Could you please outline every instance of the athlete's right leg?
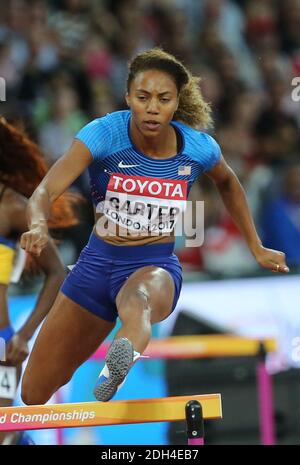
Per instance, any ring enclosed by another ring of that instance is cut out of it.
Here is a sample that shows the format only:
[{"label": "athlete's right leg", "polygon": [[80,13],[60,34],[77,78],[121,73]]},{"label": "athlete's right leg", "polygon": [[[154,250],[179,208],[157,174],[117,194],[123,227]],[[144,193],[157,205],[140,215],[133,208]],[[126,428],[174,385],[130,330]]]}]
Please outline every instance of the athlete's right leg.
[{"label": "athlete's right leg", "polygon": [[133,364],[139,357],[149,343],[151,335],[151,325],[164,319],[171,313],[174,303],[175,283],[169,272],[162,268],[154,266],[145,266],[134,272],[126,281],[120,290],[116,298],[116,302],[120,319],[122,324],[111,345],[106,357],[106,363],[98,379],[93,393],[98,401],[106,401],[110,400],[121,386],[129,370]]},{"label": "athlete's right leg", "polygon": [[79,305],[60,292],[38,335],[30,356],[22,381],[22,400],[29,405],[44,404],[60,387],[68,382],[77,368],[92,355],[114,327],[115,323],[104,320]]}]

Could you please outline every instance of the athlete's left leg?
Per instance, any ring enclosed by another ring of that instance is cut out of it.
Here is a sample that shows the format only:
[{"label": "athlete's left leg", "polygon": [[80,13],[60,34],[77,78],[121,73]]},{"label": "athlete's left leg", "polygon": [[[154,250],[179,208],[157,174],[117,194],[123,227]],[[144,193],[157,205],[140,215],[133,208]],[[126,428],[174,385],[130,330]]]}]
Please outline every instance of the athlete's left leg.
[{"label": "athlete's left leg", "polygon": [[122,287],[117,296],[116,301],[119,315],[122,325],[117,333],[106,357],[106,365],[100,374],[98,382],[94,391],[95,397],[101,401],[105,401],[110,400],[122,383],[133,363],[146,348],[151,338],[151,325],[164,319],[169,315],[173,308],[175,289],[174,281],[169,272],[162,268],[154,266],[145,266],[133,273]]}]

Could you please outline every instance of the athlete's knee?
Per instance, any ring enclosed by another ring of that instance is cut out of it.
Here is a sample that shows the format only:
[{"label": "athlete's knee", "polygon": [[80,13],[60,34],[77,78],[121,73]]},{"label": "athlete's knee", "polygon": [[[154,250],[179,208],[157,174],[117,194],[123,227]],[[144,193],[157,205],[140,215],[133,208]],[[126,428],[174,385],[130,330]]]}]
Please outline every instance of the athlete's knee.
[{"label": "athlete's knee", "polygon": [[40,405],[44,404],[48,401],[51,396],[52,395],[47,395],[41,390],[39,390],[35,387],[25,381],[23,381],[21,387],[21,397],[23,401],[26,405]]},{"label": "athlete's knee", "polygon": [[60,379],[56,385],[57,386],[50,385],[50,383],[46,386],[42,386],[32,382],[28,378],[24,376],[21,385],[21,397],[23,401],[26,405],[41,405],[46,403],[59,388],[63,386],[69,382],[72,376],[68,375]]},{"label": "athlete's knee", "polygon": [[135,311],[138,313],[149,310],[150,307],[149,302],[150,301],[148,292],[145,288],[141,287],[139,287],[139,288],[131,290],[130,291],[120,303],[121,308],[125,309],[129,311]]},{"label": "athlete's knee", "polygon": [[43,390],[40,385],[38,381],[34,375],[34,373],[30,373],[30,371],[27,366],[21,382],[21,397],[23,401],[26,405],[37,405],[44,404],[48,399],[43,394]]},{"label": "athlete's knee", "polygon": [[40,405],[45,404],[58,389],[65,384],[70,380],[70,376],[64,377],[59,380],[55,380],[58,382],[54,385],[49,379],[47,383],[42,374],[41,373],[39,378],[41,382],[39,382],[36,378],[35,381],[31,375],[25,371],[22,381],[21,386],[21,397],[23,401],[27,405]]}]

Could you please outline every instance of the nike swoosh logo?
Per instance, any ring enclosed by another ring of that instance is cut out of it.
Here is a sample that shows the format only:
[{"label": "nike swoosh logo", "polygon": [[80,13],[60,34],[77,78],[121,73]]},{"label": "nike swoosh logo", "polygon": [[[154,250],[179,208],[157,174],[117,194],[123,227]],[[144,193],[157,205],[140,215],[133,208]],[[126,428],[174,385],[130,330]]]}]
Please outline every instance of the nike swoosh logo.
[{"label": "nike swoosh logo", "polygon": [[123,161],[121,161],[120,163],[119,161],[118,167],[123,168],[127,168],[136,167],[140,165],[138,164],[131,165],[123,164]]}]

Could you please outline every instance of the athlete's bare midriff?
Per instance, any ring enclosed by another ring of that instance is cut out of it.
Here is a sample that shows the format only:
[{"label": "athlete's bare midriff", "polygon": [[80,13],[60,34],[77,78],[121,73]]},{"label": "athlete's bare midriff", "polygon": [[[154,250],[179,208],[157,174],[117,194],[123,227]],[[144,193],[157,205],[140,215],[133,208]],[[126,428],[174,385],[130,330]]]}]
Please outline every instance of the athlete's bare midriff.
[{"label": "athlete's bare midriff", "polygon": [[174,231],[170,234],[159,234],[147,233],[135,234],[111,222],[106,218],[104,214],[95,214],[95,225],[93,231],[96,235],[98,237],[108,243],[113,245],[130,246],[137,246],[155,244],[169,243],[173,243],[175,239],[174,235]]}]

